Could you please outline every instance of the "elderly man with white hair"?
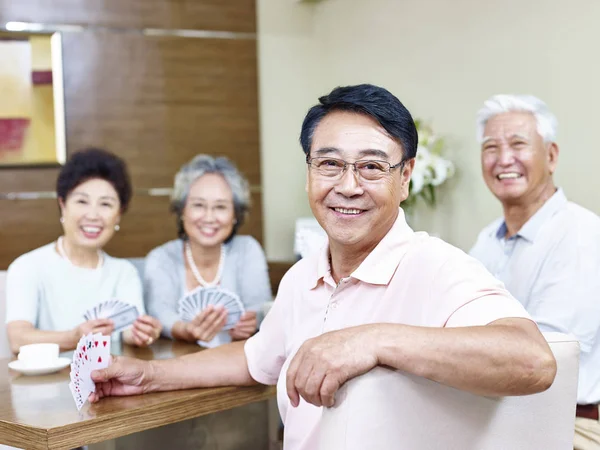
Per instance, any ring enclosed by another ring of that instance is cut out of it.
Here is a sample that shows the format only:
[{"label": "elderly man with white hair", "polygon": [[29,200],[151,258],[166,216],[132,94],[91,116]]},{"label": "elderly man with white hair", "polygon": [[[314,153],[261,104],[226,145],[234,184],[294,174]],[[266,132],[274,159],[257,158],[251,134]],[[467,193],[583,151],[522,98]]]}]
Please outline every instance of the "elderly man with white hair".
[{"label": "elderly man with white hair", "polygon": [[574,449],[600,449],[600,426],[598,411],[600,393],[600,218],[590,211],[568,200],[563,190],[556,187],[553,177],[558,162],[559,148],[556,142],[557,121],[544,102],[533,96],[496,95],[486,101],[477,116],[478,138],[481,144],[481,161],[483,177],[489,189],[503,205],[503,216],[484,228],[470,253],[485,265],[525,307],[542,331],[559,331],[573,334],[580,341],[581,351],[575,443]]}]

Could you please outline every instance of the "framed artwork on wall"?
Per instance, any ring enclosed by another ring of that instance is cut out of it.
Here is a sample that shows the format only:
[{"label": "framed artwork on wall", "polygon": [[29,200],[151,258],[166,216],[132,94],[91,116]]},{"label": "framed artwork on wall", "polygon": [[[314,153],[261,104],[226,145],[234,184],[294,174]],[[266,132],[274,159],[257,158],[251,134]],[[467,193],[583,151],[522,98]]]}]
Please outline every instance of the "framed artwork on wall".
[{"label": "framed artwork on wall", "polygon": [[61,33],[42,34],[38,33],[6,32],[1,31],[0,36],[0,102],[0,167],[60,165],[66,161],[66,143]]}]

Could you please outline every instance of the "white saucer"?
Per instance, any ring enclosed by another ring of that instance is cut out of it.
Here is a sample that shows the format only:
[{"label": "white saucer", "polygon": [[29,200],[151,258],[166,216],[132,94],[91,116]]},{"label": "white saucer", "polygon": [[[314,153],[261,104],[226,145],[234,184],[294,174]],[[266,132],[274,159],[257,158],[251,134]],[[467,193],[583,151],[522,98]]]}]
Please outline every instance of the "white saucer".
[{"label": "white saucer", "polygon": [[16,360],[8,363],[9,368],[25,375],[41,375],[54,373],[66,367],[71,363],[71,359],[66,357],[59,357],[53,364],[44,366],[35,366],[25,365],[23,361]]}]

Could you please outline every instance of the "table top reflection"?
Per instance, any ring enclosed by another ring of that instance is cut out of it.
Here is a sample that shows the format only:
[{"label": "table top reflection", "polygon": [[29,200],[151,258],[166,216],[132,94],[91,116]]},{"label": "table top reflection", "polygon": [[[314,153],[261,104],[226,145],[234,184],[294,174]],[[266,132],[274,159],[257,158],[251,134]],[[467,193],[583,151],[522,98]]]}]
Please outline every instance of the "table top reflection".
[{"label": "table top reflection", "polygon": [[[10,359],[0,359],[0,443],[26,449],[69,449],[200,416],[271,398],[275,395],[274,387],[257,386],[247,387],[221,387],[157,393],[131,397],[107,398],[94,405],[85,404],[81,411],[77,410],[68,386],[70,367],[54,374],[39,376],[24,376],[7,368]],[[160,339],[147,349],[113,344],[112,353],[148,360],[171,358],[203,350],[196,345],[175,341]]]}]

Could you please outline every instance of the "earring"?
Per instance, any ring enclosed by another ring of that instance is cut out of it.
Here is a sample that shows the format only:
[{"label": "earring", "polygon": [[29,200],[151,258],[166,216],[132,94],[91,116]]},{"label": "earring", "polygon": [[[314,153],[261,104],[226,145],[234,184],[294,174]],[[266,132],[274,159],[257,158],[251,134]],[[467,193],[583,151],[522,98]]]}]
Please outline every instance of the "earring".
[{"label": "earring", "polygon": [[118,224],[117,224],[114,226],[114,230],[117,231],[121,230],[120,229],[120,225]]},{"label": "earring", "polygon": [[65,218],[61,216],[59,220],[61,224],[64,224],[65,219],[63,219]]},{"label": "earring", "polygon": [[238,223],[237,219],[234,218],[233,223],[233,225],[236,225]]}]

